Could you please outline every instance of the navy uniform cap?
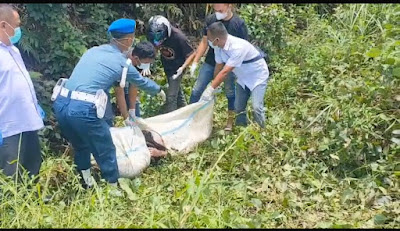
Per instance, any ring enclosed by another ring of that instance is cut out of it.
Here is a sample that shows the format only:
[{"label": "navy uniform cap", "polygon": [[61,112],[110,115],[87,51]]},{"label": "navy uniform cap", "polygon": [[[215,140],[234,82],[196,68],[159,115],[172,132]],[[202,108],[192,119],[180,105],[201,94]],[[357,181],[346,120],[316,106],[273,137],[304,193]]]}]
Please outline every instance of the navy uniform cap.
[{"label": "navy uniform cap", "polygon": [[111,24],[108,29],[108,32],[115,32],[119,33],[126,34],[134,33],[135,31],[136,24],[135,20],[131,19],[121,18],[111,23]]}]

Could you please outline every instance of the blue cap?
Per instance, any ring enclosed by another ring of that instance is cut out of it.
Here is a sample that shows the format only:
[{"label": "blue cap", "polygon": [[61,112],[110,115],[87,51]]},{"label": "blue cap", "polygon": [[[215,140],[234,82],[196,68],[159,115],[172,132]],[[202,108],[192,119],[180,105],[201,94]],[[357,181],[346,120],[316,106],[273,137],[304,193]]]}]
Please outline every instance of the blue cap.
[{"label": "blue cap", "polygon": [[111,24],[108,29],[108,32],[116,32],[124,34],[128,34],[136,32],[135,31],[136,24],[135,20],[131,19],[121,18],[111,23]]}]

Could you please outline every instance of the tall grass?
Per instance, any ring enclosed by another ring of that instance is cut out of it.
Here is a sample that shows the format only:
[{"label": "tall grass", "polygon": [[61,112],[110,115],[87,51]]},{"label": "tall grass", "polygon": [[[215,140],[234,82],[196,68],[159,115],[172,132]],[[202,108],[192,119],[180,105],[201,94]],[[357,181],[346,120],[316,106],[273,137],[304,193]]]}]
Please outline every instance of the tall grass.
[{"label": "tall grass", "polygon": [[[400,47],[391,41],[399,40],[398,7],[369,4],[365,5],[344,5],[338,8],[334,15],[318,18],[314,12],[305,10],[299,18],[307,17],[307,27],[301,30],[290,27],[292,31],[282,30],[279,36],[286,38],[287,46],[271,58],[272,75],[266,97],[267,117],[266,129],[262,130],[253,125],[246,128],[238,128],[229,135],[221,131],[226,120],[226,99],[220,94],[214,113],[215,130],[211,138],[187,155],[170,157],[148,168],[140,177],[130,180],[125,179],[120,182],[126,194],[122,199],[108,196],[108,188],[102,182],[92,190],[83,190],[79,185],[79,180],[73,171],[72,162],[68,156],[54,157],[47,152],[38,183],[26,180],[17,187],[14,181],[2,177],[0,191],[0,227],[25,228],[85,228],[89,227],[132,228],[140,227],[159,228],[199,228],[203,227],[234,228],[400,228],[400,189],[399,185],[400,167],[398,135],[400,114],[399,109],[399,80],[394,71],[400,65],[397,55]],[[186,78],[184,82],[190,88],[194,81]],[[394,58],[394,62],[385,63],[388,58]],[[274,5],[273,9],[284,10]],[[261,29],[269,24],[260,24]]]}]

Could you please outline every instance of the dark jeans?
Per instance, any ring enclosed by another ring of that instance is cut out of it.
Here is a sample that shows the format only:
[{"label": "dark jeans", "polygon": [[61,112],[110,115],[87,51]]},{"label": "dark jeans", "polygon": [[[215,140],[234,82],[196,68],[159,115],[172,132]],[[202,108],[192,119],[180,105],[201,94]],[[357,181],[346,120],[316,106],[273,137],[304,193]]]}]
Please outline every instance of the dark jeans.
[{"label": "dark jeans", "polygon": [[[18,150],[20,150],[19,157],[19,174],[23,173],[21,167],[28,171],[28,176],[38,175],[42,161],[41,153],[41,149],[38,136],[37,131],[28,131],[30,132],[25,132],[12,136],[3,139],[3,143],[0,147],[0,167],[5,175],[10,176],[16,174],[17,162],[10,164],[12,162],[18,159]],[[21,139],[21,146],[19,147],[20,137]]]},{"label": "dark jeans", "polygon": [[[190,99],[190,104],[195,103],[199,101],[208,84],[213,80],[215,66],[213,66],[207,63],[205,63],[201,66],[199,74],[194,87],[193,87]],[[224,82],[224,89],[226,97],[228,101],[228,110],[232,110],[232,112],[235,108],[235,76],[233,72],[230,72]]]},{"label": "dark jeans", "polygon": [[247,123],[247,118],[246,109],[248,100],[251,96],[252,100],[253,115],[255,121],[260,127],[265,128],[265,117],[264,102],[264,98],[267,87],[267,82],[259,85],[255,87],[252,92],[248,87],[243,88],[238,84],[236,88],[236,93],[235,110],[237,114],[236,119],[236,125],[241,126],[247,126],[248,122]]},{"label": "dark jeans", "polygon": [[100,168],[103,178],[110,183],[114,183],[118,181],[119,175],[118,167],[116,157],[116,150],[112,140],[111,134],[109,130],[110,127],[105,119],[101,119],[97,118],[96,111],[94,104],[82,101],[74,100],[59,95],[53,105],[54,112],[57,119],[63,135],[72,145],[75,151],[75,162],[78,171],[89,169],[91,167],[90,154],[92,153],[96,161]]},{"label": "dark jeans", "polygon": [[181,87],[182,75],[180,76],[176,79],[172,79],[172,75],[168,76],[167,74],[168,86],[169,84],[166,94],[166,103],[165,103],[163,112],[166,113],[170,112],[182,107],[186,106],[186,102],[185,97],[183,91]]}]

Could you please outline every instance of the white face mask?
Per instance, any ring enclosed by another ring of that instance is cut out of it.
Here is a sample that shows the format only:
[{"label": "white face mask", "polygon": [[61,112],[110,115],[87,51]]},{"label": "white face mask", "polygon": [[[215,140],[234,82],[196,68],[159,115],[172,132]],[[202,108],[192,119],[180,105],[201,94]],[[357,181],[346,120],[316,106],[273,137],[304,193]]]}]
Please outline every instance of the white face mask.
[{"label": "white face mask", "polygon": [[216,19],[219,20],[225,19],[228,15],[228,12],[223,13],[217,12],[214,14],[216,15]]},{"label": "white face mask", "polygon": [[129,56],[132,52],[133,48],[132,47],[127,50],[121,53],[123,53],[128,59],[129,57]]},{"label": "white face mask", "polygon": [[[127,48],[128,49],[122,52],[124,55],[128,55],[128,52],[131,51],[132,47],[134,43],[134,39],[132,39],[132,42],[130,46],[127,46],[117,40],[117,39],[113,38],[115,42],[122,46]],[[126,40],[124,39],[118,39],[120,40]],[[128,39],[130,38],[125,38]]]},{"label": "white face mask", "polygon": [[139,69],[145,70],[150,68],[150,63],[142,63],[136,67],[140,68]]},{"label": "white face mask", "polygon": [[208,40],[208,43],[210,47],[214,49],[218,48],[218,46],[213,45],[214,41],[219,38],[215,38],[217,39],[213,39],[215,40],[211,42],[212,41]]}]

